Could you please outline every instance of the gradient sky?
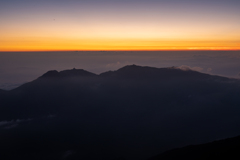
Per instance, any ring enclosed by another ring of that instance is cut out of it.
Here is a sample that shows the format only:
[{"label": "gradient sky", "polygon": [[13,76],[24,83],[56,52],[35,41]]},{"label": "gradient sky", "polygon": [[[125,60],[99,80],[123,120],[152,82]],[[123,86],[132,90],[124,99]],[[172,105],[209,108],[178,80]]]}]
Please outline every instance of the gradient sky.
[{"label": "gradient sky", "polygon": [[240,50],[240,0],[154,0],[56,0],[43,0],[39,1],[29,0],[0,0],[0,51],[40,51],[63,50],[176,50],[186,49],[215,50]]}]

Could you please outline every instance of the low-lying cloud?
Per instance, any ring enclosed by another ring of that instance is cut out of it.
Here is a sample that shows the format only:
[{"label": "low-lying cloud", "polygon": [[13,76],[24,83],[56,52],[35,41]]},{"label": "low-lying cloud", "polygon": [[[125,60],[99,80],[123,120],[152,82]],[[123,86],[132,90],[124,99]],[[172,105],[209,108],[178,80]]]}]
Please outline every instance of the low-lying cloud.
[{"label": "low-lying cloud", "polygon": [[212,68],[208,68],[207,71],[207,72],[211,72],[212,70]]},{"label": "low-lying cloud", "polygon": [[16,119],[18,120],[4,121],[0,121],[0,128],[7,129],[9,129],[17,127],[20,123],[30,121],[33,119]]},{"label": "low-lying cloud", "polygon": [[203,68],[199,67],[191,67],[186,65],[182,65],[182,66],[176,68],[180,68],[179,69],[187,71],[187,70],[191,70],[200,72],[203,71]]}]

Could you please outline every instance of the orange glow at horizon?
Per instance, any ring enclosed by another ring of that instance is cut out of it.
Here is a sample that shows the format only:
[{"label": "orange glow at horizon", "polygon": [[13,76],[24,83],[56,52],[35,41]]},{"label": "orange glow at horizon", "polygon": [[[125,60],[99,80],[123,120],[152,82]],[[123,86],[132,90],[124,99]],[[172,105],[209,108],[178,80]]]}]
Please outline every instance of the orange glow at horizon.
[{"label": "orange glow at horizon", "polygon": [[218,30],[216,34],[212,29],[185,28],[184,27],[174,28],[163,27],[159,29],[155,27],[147,26],[140,27],[132,26],[128,27],[116,26],[107,27],[98,25],[98,28],[84,27],[62,27],[50,26],[49,28],[39,27],[35,26],[29,29],[27,28],[12,28],[0,31],[1,36],[0,39],[0,51],[74,51],[76,50],[81,51],[90,50],[88,51],[105,50],[240,50],[240,39],[239,41],[240,32],[236,32],[226,34],[222,34]]},{"label": "orange glow at horizon", "polygon": [[21,51],[19,52],[26,51],[103,51],[101,50],[108,51],[114,51],[112,50],[121,51],[127,50],[131,51],[146,50],[152,51],[157,50],[240,50],[240,42],[236,41],[173,41],[170,40],[166,41],[161,40],[129,39],[107,39],[103,40],[99,39],[65,39],[49,38],[29,39],[23,38],[22,40],[18,39],[12,40],[11,39],[4,41],[0,41],[0,51]]},{"label": "orange glow at horizon", "polygon": [[138,10],[101,10],[97,8],[88,11],[84,10],[77,10],[66,13],[61,10],[42,12],[33,12],[17,14],[18,12],[10,16],[3,17],[2,24],[0,27],[0,51],[76,51],[121,50],[209,50],[240,50],[240,23],[239,18],[235,12],[226,14],[217,10],[205,13],[200,10],[194,11],[186,9],[182,10],[175,10],[169,11],[164,9],[160,10],[157,8],[145,11],[144,14]]}]

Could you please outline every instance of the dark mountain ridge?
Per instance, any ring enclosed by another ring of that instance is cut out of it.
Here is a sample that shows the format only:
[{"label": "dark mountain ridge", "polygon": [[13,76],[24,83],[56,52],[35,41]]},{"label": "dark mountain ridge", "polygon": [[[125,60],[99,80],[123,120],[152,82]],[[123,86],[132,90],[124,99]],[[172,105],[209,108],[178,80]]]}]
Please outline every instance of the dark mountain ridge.
[{"label": "dark mountain ridge", "polygon": [[[55,78],[54,80],[58,79],[59,80],[63,79],[74,80],[78,80],[82,78],[103,79],[103,78],[108,79],[108,78],[123,79],[127,79],[131,78],[133,79],[137,79],[137,81],[150,80],[150,81],[163,80],[169,80],[182,79],[192,81],[190,80],[199,79],[214,79],[220,81],[239,81],[236,79],[232,79],[224,77],[211,75],[206,74],[191,70],[182,70],[176,67],[162,68],[145,67],[134,65],[130,65],[123,67],[115,71],[108,71],[97,75],[93,73],[86,71],[82,69],[75,69],[61,71],[59,72],[55,70],[48,71],[37,79],[32,82],[38,81],[44,79],[50,79]],[[1,93],[4,90],[0,90]]]},{"label": "dark mountain ridge", "polygon": [[49,71],[37,79],[1,95],[0,118],[0,136],[2,152],[6,153],[4,159],[15,159],[19,157],[26,159],[61,159],[64,153],[71,153],[72,159],[117,159],[123,157],[127,159],[145,159],[172,148],[195,144],[204,143],[219,139],[240,135],[240,115],[240,81],[233,79],[205,74],[190,70],[182,70],[174,67],[168,68],[158,68],[129,65],[114,71],[110,71],[97,75],[83,70],[75,69],[63,71]]},{"label": "dark mountain ridge", "polygon": [[150,160],[169,160],[182,159],[189,160],[196,159],[194,160],[211,159],[237,159],[239,158],[240,140],[240,136],[237,136],[237,137],[225,139],[224,140],[214,141],[209,143],[198,145],[192,145],[181,148],[174,149],[163,153],[159,155],[149,159]]},{"label": "dark mountain ridge", "polygon": [[40,78],[63,78],[78,77],[96,76],[96,74],[92,73],[89,72],[82,69],[77,69],[73,68],[72,70],[67,70],[61,71],[59,72],[55,70],[49,71],[41,76]]},{"label": "dark mountain ridge", "polygon": [[[50,83],[51,78],[55,85],[58,81],[66,83],[66,80],[80,84],[82,83],[86,83],[86,81],[93,81],[93,83],[97,83],[96,81],[102,82],[103,81],[109,82],[109,80],[114,82],[109,83],[119,83],[119,80],[128,80],[132,79],[136,82],[147,81],[161,83],[159,82],[168,83],[165,81],[171,81],[174,83],[178,80],[188,81],[205,80],[203,81],[211,80],[227,82],[232,82],[232,81],[236,82],[239,80],[223,77],[210,75],[191,70],[182,70],[178,68],[174,67],[166,68],[161,68],[145,67],[134,65],[129,65],[114,71],[110,71],[99,74],[99,75],[80,69],[65,70],[59,72],[55,70],[49,71],[44,74],[37,79],[30,83],[49,81],[46,83]],[[23,87],[21,86],[14,90],[18,90]],[[25,86],[26,84],[22,85]]]}]

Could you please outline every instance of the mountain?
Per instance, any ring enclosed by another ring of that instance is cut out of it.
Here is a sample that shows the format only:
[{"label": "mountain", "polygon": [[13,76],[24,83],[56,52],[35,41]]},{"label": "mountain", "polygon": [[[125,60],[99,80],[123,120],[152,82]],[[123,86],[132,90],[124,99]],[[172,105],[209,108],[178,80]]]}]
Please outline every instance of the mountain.
[{"label": "mountain", "polygon": [[240,156],[239,157],[240,141],[240,136],[237,136],[237,137],[216,141],[209,143],[198,145],[192,145],[181,148],[174,149],[163,153],[159,155],[149,159],[150,160],[169,160],[182,159],[189,160],[196,159],[194,160],[211,159],[238,159]]},{"label": "mountain", "polygon": [[96,76],[96,74],[91,73],[82,69],[75,69],[75,68],[71,70],[66,70],[59,72],[55,70],[49,71],[40,77],[41,78],[63,78],[78,77]]},{"label": "mountain", "polygon": [[110,71],[97,75],[84,70],[75,69],[62,71],[49,71],[38,78],[15,89],[4,93],[1,97],[0,116],[0,136],[1,144],[3,159],[15,159],[20,157],[24,159],[95,159],[128,159],[135,160],[146,159],[167,150],[192,144],[198,144],[210,142],[217,139],[221,139],[240,135],[239,125],[240,103],[240,80],[210,75],[190,70],[182,70],[176,67],[164,68],[158,68],[129,65],[114,71]]},{"label": "mountain", "polygon": [[7,91],[0,89],[0,94],[5,94]]}]

